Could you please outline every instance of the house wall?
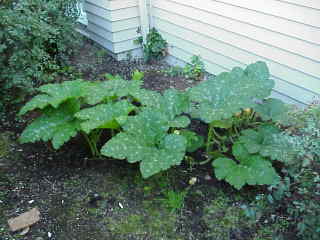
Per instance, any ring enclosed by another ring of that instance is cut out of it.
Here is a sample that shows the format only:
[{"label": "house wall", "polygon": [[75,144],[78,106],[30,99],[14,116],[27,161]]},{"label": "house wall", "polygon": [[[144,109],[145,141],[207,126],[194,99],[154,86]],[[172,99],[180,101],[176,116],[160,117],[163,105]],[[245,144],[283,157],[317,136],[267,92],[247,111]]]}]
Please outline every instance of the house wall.
[{"label": "house wall", "polygon": [[287,101],[303,104],[309,103],[316,98],[320,98],[320,0],[273,0],[263,1],[239,0],[152,0],[152,22],[169,44],[169,53],[175,60],[189,61],[192,55],[200,55],[204,61],[206,68],[210,73],[218,74],[224,71],[228,71],[237,66],[243,67],[248,64],[261,60],[266,62],[276,83],[274,95]]},{"label": "house wall", "polygon": [[85,31],[87,36],[107,49],[119,60],[126,57],[127,53],[131,53],[134,55],[141,55],[141,47],[132,42],[140,36],[138,29],[140,25],[140,21],[138,4],[138,0],[85,0],[84,7],[86,13],[88,24]]}]

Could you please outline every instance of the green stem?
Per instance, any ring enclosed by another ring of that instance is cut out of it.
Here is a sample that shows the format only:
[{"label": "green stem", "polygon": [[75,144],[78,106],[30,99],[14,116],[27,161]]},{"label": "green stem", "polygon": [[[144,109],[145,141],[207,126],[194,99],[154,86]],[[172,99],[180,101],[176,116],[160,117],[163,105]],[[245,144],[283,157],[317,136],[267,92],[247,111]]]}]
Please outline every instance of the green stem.
[{"label": "green stem", "polygon": [[216,132],[214,128],[212,128],[212,131],[215,136],[221,140],[223,140],[223,138]]},{"label": "green stem", "polygon": [[89,137],[85,132],[81,132],[82,136],[83,135],[89,146],[92,156],[96,156],[96,149],[93,145],[92,142]]},{"label": "green stem", "polygon": [[206,153],[209,159],[209,152],[212,146],[213,140],[212,142],[213,136],[213,131],[214,127],[213,124],[210,123],[209,126],[207,139],[206,148]]}]

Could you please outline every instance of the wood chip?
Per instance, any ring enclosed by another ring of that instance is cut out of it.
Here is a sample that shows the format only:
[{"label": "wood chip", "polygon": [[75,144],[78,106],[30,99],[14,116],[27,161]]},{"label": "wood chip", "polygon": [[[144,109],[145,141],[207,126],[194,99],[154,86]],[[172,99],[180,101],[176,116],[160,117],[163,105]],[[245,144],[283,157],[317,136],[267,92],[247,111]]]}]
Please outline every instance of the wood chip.
[{"label": "wood chip", "polygon": [[24,229],[34,224],[40,220],[40,213],[38,209],[36,208],[34,208],[22,214],[17,217],[9,219],[8,222],[9,226],[11,231],[16,231],[22,229]]}]

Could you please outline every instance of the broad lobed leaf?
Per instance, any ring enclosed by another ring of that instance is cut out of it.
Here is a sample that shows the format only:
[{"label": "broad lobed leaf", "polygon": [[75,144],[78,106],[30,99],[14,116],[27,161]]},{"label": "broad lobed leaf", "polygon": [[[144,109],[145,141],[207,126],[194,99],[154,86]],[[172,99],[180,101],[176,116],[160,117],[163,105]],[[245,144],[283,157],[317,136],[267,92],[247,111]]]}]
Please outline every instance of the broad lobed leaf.
[{"label": "broad lobed leaf", "polygon": [[135,109],[135,106],[130,103],[126,99],[115,103],[111,102],[106,104],[100,104],[96,106],[84,109],[76,113],[75,116],[80,119],[85,121],[81,123],[81,127],[86,133],[90,133],[93,129],[100,128],[112,128],[111,125],[119,126],[119,124],[109,124],[115,121],[120,117],[126,116]]},{"label": "broad lobed leaf", "polygon": [[265,63],[261,62],[257,62],[248,66],[245,70],[237,67],[230,72],[225,72],[220,74],[216,77],[200,83],[200,84],[190,89],[189,93],[192,100],[198,104],[193,110],[193,116],[200,118],[207,123],[217,120],[228,119],[234,114],[242,109],[255,106],[254,99],[263,99],[269,96],[274,85],[274,81],[269,78],[269,72]]},{"label": "broad lobed leaf", "polygon": [[246,184],[253,185],[262,185],[266,184],[270,185],[278,181],[279,177],[273,167],[271,163],[258,155],[251,155],[244,159],[240,163],[236,163],[234,160],[227,158],[219,158],[212,162],[212,166],[213,165],[216,177],[220,180],[224,179],[230,184],[239,190]]},{"label": "broad lobed leaf", "polygon": [[270,98],[265,100],[260,104],[257,104],[254,109],[259,115],[262,119],[264,121],[272,120],[274,122],[283,122],[287,117],[287,115],[290,109],[289,105],[286,104],[281,101],[282,100]]},{"label": "broad lobed leaf", "polygon": [[51,108],[47,109],[44,114],[35,120],[24,130],[19,139],[21,143],[31,142],[35,142],[41,140],[46,141],[51,140],[54,148],[57,149],[70,139],[70,138],[75,136],[80,128],[80,121],[74,118],[74,113],[81,108],[78,103],[74,101],[69,101],[65,103],[60,105],[57,109]]},{"label": "broad lobed leaf", "polygon": [[30,111],[37,109],[43,109],[48,106],[52,106],[52,107],[56,108],[62,103],[70,99],[77,99],[83,97],[87,94],[87,88],[92,84],[88,82],[80,79],[79,80],[69,81],[64,82],[60,84],[48,84],[41,86],[38,90],[44,94],[41,94],[36,96],[30,101],[20,110],[19,114],[22,115]]}]

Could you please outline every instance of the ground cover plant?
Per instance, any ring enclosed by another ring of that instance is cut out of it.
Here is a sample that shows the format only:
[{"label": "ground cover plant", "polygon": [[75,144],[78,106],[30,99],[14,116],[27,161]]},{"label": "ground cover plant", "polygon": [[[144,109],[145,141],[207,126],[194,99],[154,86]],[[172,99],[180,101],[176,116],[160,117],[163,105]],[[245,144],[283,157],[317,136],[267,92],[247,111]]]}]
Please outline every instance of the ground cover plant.
[{"label": "ground cover plant", "polygon": [[199,80],[203,79],[205,72],[205,67],[203,62],[200,56],[197,56],[195,55],[191,57],[191,59],[190,63],[188,63],[183,67],[177,66],[173,66],[163,71],[167,76],[183,76],[189,79],[194,80]]},{"label": "ground cover plant", "polygon": [[[266,65],[260,62],[251,65],[244,69],[237,68],[232,71],[193,85],[184,91],[165,87],[174,86],[171,76],[163,76],[160,70],[137,62],[117,62],[94,52],[87,61],[95,67],[83,69],[84,73],[59,83],[43,85],[37,90],[38,94],[20,110],[22,116],[1,119],[0,150],[0,215],[0,234],[3,239],[31,239],[52,237],[58,239],[125,239],[209,240],[214,239],[318,239],[319,145],[319,109],[316,103],[304,111],[291,109],[279,100],[268,98],[274,83],[270,80]],[[40,209],[42,219],[23,236],[8,231],[6,220],[36,206]],[[155,82],[154,76],[162,76],[161,81]],[[32,142],[23,144],[16,141],[18,136],[22,142]],[[76,69],[85,64],[73,64]],[[238,87],[239,93],[232,87],[233,83]],[[144,74],[133,69],[147,70]],[[158,91],[145,90],[145,86]],[[91,60],[99,55],[96,63]]]}]

